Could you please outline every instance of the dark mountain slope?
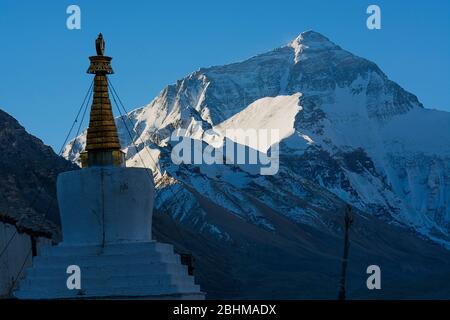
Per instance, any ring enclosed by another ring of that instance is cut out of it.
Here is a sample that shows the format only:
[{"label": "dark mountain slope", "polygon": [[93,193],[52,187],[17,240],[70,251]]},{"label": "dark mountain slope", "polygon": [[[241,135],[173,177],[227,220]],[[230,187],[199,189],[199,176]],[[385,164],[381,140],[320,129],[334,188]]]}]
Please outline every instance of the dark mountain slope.
[{"label": "dark mountain slope", "polygon": [[[277,231],[266,230],[233,214],[190,189],[191,195],[206,214],[204,222],[212,224],[230,236],[227,241],[212,236],[210,232],[203,231],[193,222],[173,220],[170,212],[155,211],[153,229],[156,240],[174,244],[179,252],[191,252],[195,259],[195,275],[197,281],[208,294],[207,298],[232,299],[337,299],[343,245],[342,232],[332,235],[307,225],[294,223],[283,215],[259,203],[260,209]],[[358,211],[355,215],[355,221],[351,231],[351,244],[349,260],[347,295],[349,299],[426,299],[450,297],[450,286],[441,280],[450,278],[450,252],[442,247],[417,237],[414,232],[385,223],[376,218]],[[368,290],[366,286],[367,275],[366,268],[373,264],[379,265],[382,273],[382,290]],[[342,226],[343,212],[324,212],[323,216],[338,227]]]},{"label": "dark mountain slope", "polygon": [[13,218],[22,225],[34,229],[46,229],[59,222],[59,216],[56,198],[56,177],[61,172],[78,168],[61,157],[57,156],[49,146],[44,145],[42,141],[31,135],[11,116],[0,109],[0,213]]}]

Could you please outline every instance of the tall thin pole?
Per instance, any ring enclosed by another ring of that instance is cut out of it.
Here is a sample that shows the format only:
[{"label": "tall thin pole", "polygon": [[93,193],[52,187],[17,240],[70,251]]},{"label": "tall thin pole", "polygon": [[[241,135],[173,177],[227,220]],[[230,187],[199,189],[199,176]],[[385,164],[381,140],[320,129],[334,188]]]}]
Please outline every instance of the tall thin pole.
[{"label": "tall thin pole", "polygon": [[350,244],[349,239],[349,230],[351,225],[353,221],[352,213],[352,209],[350,205],[346,205],[345,212],[344,222],[345,226],[344,233],[344,249],[342,261],[341,273],[339,293],[338,300],[345,300],[346,296],[345,285],[346,287],[346,274],[348,259],[349,248]]}]

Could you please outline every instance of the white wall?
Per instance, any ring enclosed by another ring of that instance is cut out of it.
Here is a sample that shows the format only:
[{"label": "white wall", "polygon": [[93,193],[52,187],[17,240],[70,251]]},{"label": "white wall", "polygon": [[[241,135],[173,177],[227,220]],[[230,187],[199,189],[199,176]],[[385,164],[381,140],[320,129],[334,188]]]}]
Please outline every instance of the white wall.
[{"label": "white wall", "polygon": [[57,184],[57,191],[64,245],[80,245],[84,244],[97,245],[108,243],[152,241],[151,232],[154,189],[151,170],[143,168],[106,167],[91,167],[80,170],[76,170],[64,172],[58,175]]},{"label": "white wall", "polygon": [[[17,277],[21,278],[27,268],[31,266],[32,262],[32,244],[31,237],[25,233],[19,233],[14,225],[0,222],[0,254],[3,253],[0,257],[0,298],[5,298],[9,297],[13,283],[18,283]],[[52,244],[50,240],[45,238],[37,238],[37,250],[38,255],[42,246],[48,245]],[[7,248],[5,252],[3,252],[11,238],[12,240]]]}]

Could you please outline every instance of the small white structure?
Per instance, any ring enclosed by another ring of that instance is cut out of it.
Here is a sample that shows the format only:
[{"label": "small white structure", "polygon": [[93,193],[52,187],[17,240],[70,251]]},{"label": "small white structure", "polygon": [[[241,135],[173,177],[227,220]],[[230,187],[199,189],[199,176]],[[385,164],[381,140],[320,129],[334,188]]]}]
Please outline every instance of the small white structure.
[{"label": "small white structure", "polygon": [[[120,298],[157,299],[204,299],[204,294],[194,282],[193,276],[188,275],[187,267],[181,264],[180,256],[175,254],[171,245],[159,243],[151,240],[151,226],[154,188],[150,178],[148,169],[116,167],[94,167],[62,173],[58,178],[57,187],[62,226],[63,240],[58,246],[43,248],[40,256],[33,259],[33,267],[27,271],[26,276],[15,293],[16,297],[23,299],[57,299],[78,298],[105,299]],[[69,276],[66,272],[70,265],[77,265],[80,269],[81,289],[69,289],[66,283]]]},{"label": "small white structure", "polygon": [[12,298],[12,293],[15,286],[23,277],[25,269],[31,266],[33,256],[40,253],[43,246],[47,246],[51,245],[51,234],[46,232],[40,232],[22,226],[13,218],[9,216],[3,215],[0,218],[0,299],[5,298]]}]

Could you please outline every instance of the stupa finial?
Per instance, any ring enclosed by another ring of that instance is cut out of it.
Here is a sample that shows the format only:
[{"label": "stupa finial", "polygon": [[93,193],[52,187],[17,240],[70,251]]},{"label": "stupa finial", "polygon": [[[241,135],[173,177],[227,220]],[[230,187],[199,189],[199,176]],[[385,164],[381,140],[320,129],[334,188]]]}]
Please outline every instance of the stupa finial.
[{"label": "stupa finial", "polygon": [[107,75],[113,73],[111,62],[112,58],[104,55],[105,42],[100,32],[95,42],[97,55],[89,57],[91,63],[86,73],[95,74],[94,81],[93,100],[91,108],[89,126],[87,132],[85,151],[81,153],[81,161],[82,167],[101,166],[124,166],[124,155],[121,148],[113,115],[111,103],[109,97]]},{"label": "stupa finial", "polygon": [[104,55],[105,45],[105,41],[104,41],[102,33],[99,33],[99,34],[95,42],[97,55],[99,56],[103,56]]}]

